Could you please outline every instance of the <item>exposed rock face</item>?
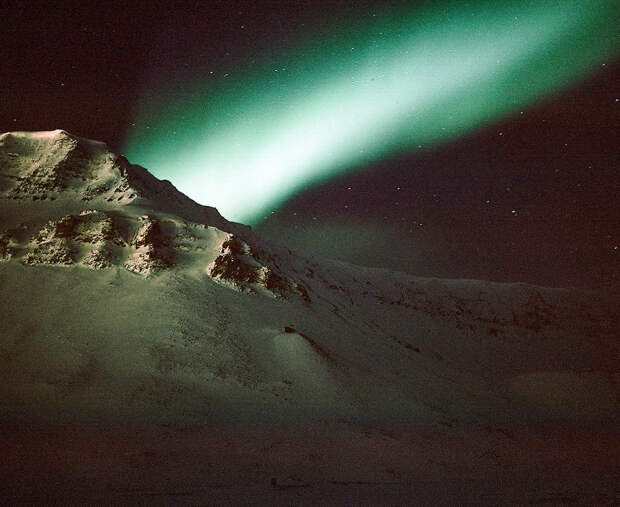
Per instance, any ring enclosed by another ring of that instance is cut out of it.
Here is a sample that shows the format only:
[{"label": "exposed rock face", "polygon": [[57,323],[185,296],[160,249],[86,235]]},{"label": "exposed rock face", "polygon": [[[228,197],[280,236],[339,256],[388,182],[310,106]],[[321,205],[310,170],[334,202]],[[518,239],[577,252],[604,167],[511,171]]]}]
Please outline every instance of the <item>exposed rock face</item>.
[{"label": "exposed rock face", "polygon": [[147,216],[141,216],[138,219],[141,224],[130,245],[137,250],[132,256],[124,265],[127,270],[146,276],[148,276],[153,273],[172,266],[174,253],[173,249],[169,248],[169,241],[162,233],[158,219]]},{"label": "exposed rock face", "polygon": [[12,249],[10,245],[11,241],[11,236],[7,233],[0,233],[0,261],[5,260],[10,260],[13,254]]},{"label": "exposed rock face", "polygon": [[34,265],[39,264],[68,265],[73,263],[73,254],[69,241],[65,238],[53,238],[49,239],[44,236],[39,236],[33,240],[28,253],[24,260],[24,263]]},{"label": "exposed rock face", "polygon": [[[94,209],[86,209],[77,214],[70,214],[48,222],[33,231],[25,242],[21,242],[9,231],[0,234],[0,260],[20,259],[26,265],[79,265],[94,269],[102,269],[119,266],[140,275],[147,277],[174,266],[178,253],[198,254],[207,267],[207,274],[217,281],[235,289],[250,293],[266,293],[278,297],[286,297],[292,294],[304,294],[302,286],[284,275],[273,264],[262,260],[246,241],[236,236],[202,224],[161,220],[153,215],[142,215],[135,217]],[[216,251],[208,247],[211,236],[224,237]],[[217,257],[209,264],[215,252]]]},{"label": "exposed rock face", "polygon": [[25,264],[63,264],[67,265],[73,263],[73,254],[70,241],[72,233],[74,217],[68,215],[57,221],[50,221],[33,237],[28,247],[28,252],[24,260]]},{"label": "exposed rock face", "polygon": [[244,241],[233,234],[228,234],[222,243],[220,249],[220,254],[207,268],[207,274],[217,281],[245,292],[266,292],[277,298],[285,298],[295,294],[310,302],[308,293],[304,286],[288,277],[277,268],[274,261],[261,256]]},{"label": "exposed rock face", "polygon": [[166,243],[165,239],[162,235],[160,229],[159,222],[157,219],[147,216],[140,216],[137,220],[142,224],[138,230],[131,244],[137,248],[144,247],[150,245],[160,247],[164,246]]},{"label": "exposed rock face", "polygon": [[31,240],[27,246],[27,253],[24,259],[25,264],[53,264],[66,265],[73,264],[79,257],[83,257],[82,264],[95,269],[100,269],[110,266],[110,245],[124,246],[125,242],[116,229],[111,217],[105,213],[94,210],[86,210],[77,215],[67,215],[56,221],[49,221]]},{"label": "exposed rock face", "polygon": [[[74,215],[66,215],[57,220],[50,220],[25,243],[21,244],[8,232],[0,235],[0,259],[8,260],[15,256],[15,250],[24,250],[23,262],[28,265],[79,265],[94,269],[104,269],[116,266],[121,266],[134,273],[147,277],[175,266],[175,260],[182,252],[201,253],[206,265],[206,274],[217,282],[230,288],[251,294],[262,294],[277,298],[300,297],[310,304],[310,297],[304,285],[286,274],[279,268],[275,258],[263,250],[251,247],[247,241],[236,235],[200,224],[162,222],[153,215],[142,215],[137,217],[119,216],[107,211],[88,209]],[[215,259],[200,237],[201,234],[223,236],[218,245]]]},{"label": "exposed rock face", "polygon": [[112,253],[108,245],[104,244],[97,244],[82,260],[82,264],[92,269],[103,269],[112,267],[112,261],[111,263]]},{"label": "exposed rock face", "polygon": [[220,250],[221,254],[207,267],[207,273],[216,280],[229,281],[236,284],[252,284],[257,282],[257,272],[260,265],[251,255],[250,247],[243,241],[233,235],[227,235],[226,239],[222,242]]},{"label": "exposed rock face", "polygon": [[83,210],[76,221],[76,225],[74,230],[76,239],[83,242],[96,244],[105,241],[112,242],[120,246],[125,246],[126,243],[115,228],[112,218],[105,213],[95,210]]},{"label": "exposed rock face", "polygon": [[[67,215],[56,221],[50,221],[34,235],[26,246],[27,252],[23,260],[25,264],[68,265],[78,263],[92,269],[101,269],[112,267],[115,259],[130,256],[122,265],[130,271],[146,276],[173,265],[174,249],[160,228],[158,220],[148,216],[142,216],[134,220],[127,217],[113,219],[109,213],[95,210],[86,210],[77,215]],[[9,236],[5,234],[0,239],[0,254],[4,258],[10,258]],[[123,234],[136,226],[137,230],[130,242]]]},{"label": "exposed rock face", "polygon": [[[3,168],[3,176],[10,180],[6,183],[8,197],[16,199],[30,199],[34,200],[55,199],[60,193],[68,191],[78,193],[80,198],[87,200],[109,191],[122,179],[123,164],[119,157],[107,151],[102,143],[84,142],[64,131],[59,130],[28,136],[8,133],[0,137],[0,162]],[[29,162],[24,169],[24,161]]]}]

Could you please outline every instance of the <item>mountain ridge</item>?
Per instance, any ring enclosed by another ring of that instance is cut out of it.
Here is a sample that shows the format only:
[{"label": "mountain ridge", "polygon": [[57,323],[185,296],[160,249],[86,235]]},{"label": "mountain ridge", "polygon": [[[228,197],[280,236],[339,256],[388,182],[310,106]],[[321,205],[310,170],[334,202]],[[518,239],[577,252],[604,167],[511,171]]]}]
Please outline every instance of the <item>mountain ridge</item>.
[{"label": "mountain ridge", "polygon": [[[169,180],[158,180],[142,167],[131,163],[123,156],[110,152],[105,143],[75,136],[63,130],[58,129],[53,131],[31,132],[8,132],[0,135],[0,139],[3,173],[3,190],[9,198],[40,200],[59,198],[62,193],[71,192],[83,201],[102,200],[127,204],[144,199],[186,218],[208,220],[214,225],[230,224],[234,227],[239,225],[224,220],[215,208],[199,205],[176,189]],[[26,166],[24,158],[30,158]]]},{"label": "mountain ridge", "polygon": [[[214,279],[240,289],[261,288],[275,296],[294,291],[301,295],[305,289],[299,284],[285,279],[274,266],[263,263],[238,234],[253,237],[249,227],[225,220],[215,208],[200,205],[180,193],[168,180],[158,180],[142,167],[128,163],[126,158],[112,154],[103,143],[74,136],[63,130],[33,133],[19,132],[0,134],[0,162],[3,168],[0,192],[9,200],[56,201],[83,201],[86,205],[78,213],[68,214],[46,223],[25,243],[23,226],[0,232],[0,260],[21,256],[26,264],[68,265],[76,263],[94,269],[105,269],[117,264],[133,272],[146,276],[171,267],[181,250],[190,250],[188,243],[215,235],[222,238],[217,257],[206,263],[207,271]],[[121,214],[128,206],[149,210],[148,214]],[[163,220],[154,216],[163,211]]]},{"label": "mountain ridge", "polygon": [[[105,428],[105,438],[118,439],[121,432],[154,432],[153,442],[191,433],[210,450],[224,431],[238,449],[246,449],[249,462],[231,467],[252,482],[259,477],[273,491],[310,483],[282,471],[277,464],[282,459],[323,492],[335,487],[358,491],[370,484],[410,484],[410,479],[423,477],[431,461],[442,485],[445,470],[456,470],[456,484],[470,476],[469,459],[483,470],[512,470],[522,448],[530,452],[531,442],[518,440],[523,428],[599,428],[612,427],[618,412],[618,325],[620,313],[617,296],[603,292],[539,287],[528,284],[422,278],[402,273],[298,256],[285,246],[264,241],[249,228],[226,220],[214,210],[179,196],[175,188],[109,152],[105,145],[55,131],[0,135],[0,299],[0,424],[1,428],[49,428]],[[137,446],[134,462],[120,464],[111,478],[97,457],[89,457],[98,467],[91,477],[124,490],[139,482],[150,492],[160,487],[126,472],[137,462],[148,468],[144,447]],[[183,436],[182,453],[176,447],[162,454],[188,477],[200,468],[205,451],[194,456],[193,440]],[[324,443],[299,455],[280,444],[294,429]],[[32,447],[28,431],[16,443],[7,442],[12,457]],[[249,447],[245,437],[252,431],[276,432]],[[192,494],[203,503],[210,495],[192,478]],[[438,434],[453,447],[427,449]],[[370,448],[338,448],[339,443],[354,441]],[[532,502],[542,497],[536,486],[528,485]],[[477,483],[484,492],[486,476],[482,471]],[[454,449],[471,439],[467,452]],[[228,463],[225,445],[218,462]],[[399,491],[411,503],[415,493]],[[530,469],[519,472],[526,485]],[[545,461],[537,470],[551,474]],[[467,497],[484,503],[476,491]],[[382,454],[387,441],[393,455]],[[355,475],[361,461],[365,473]],[[120,498],[108,490],[104,498]],[[241,496],[246,484],[235,485]]]}]

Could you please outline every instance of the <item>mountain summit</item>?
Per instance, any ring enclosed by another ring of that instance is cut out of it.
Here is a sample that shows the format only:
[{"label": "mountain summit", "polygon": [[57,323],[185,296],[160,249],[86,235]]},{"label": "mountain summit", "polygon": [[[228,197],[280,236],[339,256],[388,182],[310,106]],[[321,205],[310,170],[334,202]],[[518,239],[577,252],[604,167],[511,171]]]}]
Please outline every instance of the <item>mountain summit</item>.
[{"label": "mountain summit", "polygon": [[[187,493],[190,503],[212,501],[213,489],[227,483],[230,503],[247,503],[250,489],[271,503],[298,502],[297,492],[308,492],[307,500],[329,497],[347,503],[368,499],[437,504],[457,499],[472,503],[561,501],[565,494],[583,503],[595,503],[611,490],[601,477],[611,470],[604,444],[616,434],[606,430],[617,415],[618,300],[602,293],[470,280],[425,279],[394,272],[302,258],[284,246],[265,242],[248,227],[225,220],[214,208],[200,205],[99,143],[58,130],[49,132],[17,132],[0,135],[0,419],[5,437],[4,498],[29,502],[50,499],[13,471],[25,449],[36,457],[40,439],[51,439],[66,463],[78,459],[91,464],[82,471],[64,470],[67,486],[53,491],[75,501],[93,500],[89,492],[95,489],[102,501],[127,502],[127,491],[164,495],[162,501],[176,503]],[[551,442],[565,442],[576,431],[584,440],[595,434],[600,461],[577,444],[573,451]],[[576,484],[573,469],[549,472],[577,459],[591,486],[566,494],[566,483]],[[32,478],[56,467],[46,454],[25,466]],[[538,446],[549,453],[524,465],[520,458]],[[164,461],[169,489],[161,493],[161,468]],[[101,443],[131,441],[123,451]],[[88,451],[66,443],[82,437]],[[528,483],[533,469],[543,483]],[[497,474],[498,484],[487,483],[490,472]],[[420,486],[419,498],[409,488],[414,482]],[[505,486],[513,480],[522,486],[511,489]]]},{"label": "mountain summit", "polygon": [[[175,189],[170,182],[153,177],[148,171],[110,152],[105,144],[73,136],[61,129],[49,132],[25,132],[7,133],[0,136],[0,195],[9,200],[39,202],[30,208],[37,218],[27,225],[23,222],[5,230],[0,237],[0,258],[7,260],[15,257],[30,265],[82,265],[95,270],[121,266],[130,271],[146,276],[165,269],[190,270],[195,267],[208,267],[207,272],[213,279],[243,290],[263,290],[279,297],[293,293],[308,297],[303,286],[285,277],[270,260],[263,260],[257,249],[252,247],[238,235],[250,236],[249,227],[229,222],[222,217],[215,208],[199,205]],[[72,211],[60,217],[53,213],[46,215],[50,209]],[[16,208],[24,210],[23,203]]]},{"label": "mountain summit", "polygon": [[171,211],[187,219],[207,220],[216,225],[227,223],[214,208],[199,205],[175,189],[169,181],[157,179],[142,167],[129,163],[125,157],[112,154],[104,143],[73,136],[62,129],[46,132],[13,132],[0,135],[0,152],[2,168],[2,190],[6,197],[15,199],[50,200],[61,198],[100,203],[104,202],[123,205],[135,202],[148,203],[162,211]]}]

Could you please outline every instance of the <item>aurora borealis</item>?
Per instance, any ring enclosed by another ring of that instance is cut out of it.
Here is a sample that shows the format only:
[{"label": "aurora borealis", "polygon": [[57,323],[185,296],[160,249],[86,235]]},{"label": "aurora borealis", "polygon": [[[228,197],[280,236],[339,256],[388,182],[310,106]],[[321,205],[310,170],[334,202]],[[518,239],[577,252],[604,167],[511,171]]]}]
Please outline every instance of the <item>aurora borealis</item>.
[{"label": "aurora borealis", "polygon": [[[226,218],[257,224],[264,214],[306,187],[347,171],[360,169],[380,159],[453,139],[497,120],[574,83],[619,51],[616,31],[620,8],[616,1],[515,2],[509,1],[441,2],[422,8],[377,10],[372,16],[351,20],[351,25],[315,34],[296,47],[290,47],[271,58],[215,80],[207,80],[204,72],[187,79],[184,95],[152,94],[137,107],[136,128],[129,134],[124,151],[131,161],[149,168],[157,177],[171,179],[179,189],[199,202],[215,206]],[[166,79],[153,76],[152,87],[164,91]]]},{"label": "aurora borealis", "polygon": [[611,1],[355,0],[242,0],[111,2],[60,3],[47,10],[38,1],[18,4],[4,11],[0,48],[3,71],[0,86],[0,132],[62,129],[82,137],[103,141],[114,153],[123,154],[207,206],[216,206],[225,217],[252,224],[257,234],[303,254],[432,277],[522,281],[548,286],[618,287],[620,281],[620,203],[618,199],[620,42],[617,32],[620,6]]}]

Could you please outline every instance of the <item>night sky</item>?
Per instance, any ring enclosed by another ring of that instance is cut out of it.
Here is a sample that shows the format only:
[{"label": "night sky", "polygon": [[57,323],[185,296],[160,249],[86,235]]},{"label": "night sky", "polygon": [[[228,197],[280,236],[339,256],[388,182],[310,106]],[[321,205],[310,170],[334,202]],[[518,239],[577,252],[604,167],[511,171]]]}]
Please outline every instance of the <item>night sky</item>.
[{"label": "night sky", "polygon": [[[617,288],[620,277],[620,200],[619,167],[620,61],[614,56],[592,54],[590,69],[537,99],[520,101],[499,91],[487,100],[512,104],[505,112],[440,139],[408,149],[390,149],[369,160],[353,160],[331,175],[300,183],[285,199],[248,220],[256,230],[304,254],[330,257],[365,265],[391,268],[423,276],[478,278],[500,281],[520,281],[544,285]],[[3,9],[0,37],[0,131],[64,129],[81,136],[100,140],[181,187],[173,174],[135,159],[142,138],[157,146],[157,153],[166,153],[170,136],[184,137],[182,145],[170,141],[170,152],[193,149],[217,133],[220,119],[233,133],[237,97],[256,102],[272,96],[277,108],[285,109],[291,88],[332,72],[332,64],[347,61],[366,39],[359,34],[376,19],[397,19],[400,12],[422,13],[433,4],[433,17],[418,16],[421,27],[427,19],[439,23],[438,42],[443,24],[454,18],[455,6],[483,10],[494,2],[408,2],[406,10],[399,2],[267,2],[211,1],[86,4],[28,2]],[[306,50],[298,59],[313,62],[296,78],[263,78],[264,69],[295,72],[297,48],[314,47],[310,61]],[[517,96],[536,79],[539,60],[522,79],[514,73],[511,91]],[[591,35],[618,56],[620,45],[617,29],[614,35],[596,32]],[[226,178],[195,178],[194,186],[211,185],[227,195],[236,191],[223,188]],[[208,114],[198,111],[206,99],[218,95],[218,100]],[[561,74],[565,63],[560,58],[543,71]],[[195,126],[214,117],[205,134]],[[458,99],[463,105],[476,98],[465,92]],[[256,185],[256,175],[249,175],[247,186]],[[260,150],[263,137],[257,134],[254,143]],[[556,58],[572,54],[570,46]],[[278,115],[269,127],[278,130]],[[229,146],[222,142],[220,148],[225,155]]]}]

